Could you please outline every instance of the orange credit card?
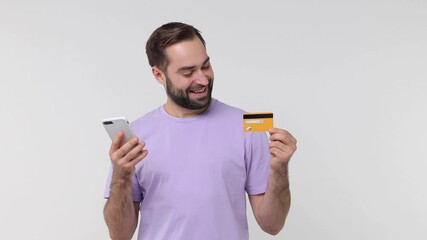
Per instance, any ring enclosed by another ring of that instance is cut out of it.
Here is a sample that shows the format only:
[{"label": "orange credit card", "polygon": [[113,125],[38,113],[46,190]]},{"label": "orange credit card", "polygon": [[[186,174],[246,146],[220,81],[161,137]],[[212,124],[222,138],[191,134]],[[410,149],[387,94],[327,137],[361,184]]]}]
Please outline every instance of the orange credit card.
[{"label": "orange credit card", "polygon": [[269,112],[261,112],[257,113],[245,113],[243,116],[244,125],[243,123],[244,131],[245,132],[260,132],[267,131],[272,128],[273,128],[273,113]]}]

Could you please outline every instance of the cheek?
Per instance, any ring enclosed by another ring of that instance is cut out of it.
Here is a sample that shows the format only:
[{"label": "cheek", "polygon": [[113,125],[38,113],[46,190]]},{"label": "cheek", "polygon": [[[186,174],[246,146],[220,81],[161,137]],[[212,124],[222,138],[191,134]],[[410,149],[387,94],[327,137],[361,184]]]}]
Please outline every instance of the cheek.
[{"label": "cheek", "polygon": [[184,91],[191,86],[191,80],[189,79],[181,78],[177,78],[173,83],[174,87],[178,89],[184,90]]},{"label": "cheek", "polygon": [[212,67],[211,67],[208,72],[208,75],[213,78],[214,74]]}]

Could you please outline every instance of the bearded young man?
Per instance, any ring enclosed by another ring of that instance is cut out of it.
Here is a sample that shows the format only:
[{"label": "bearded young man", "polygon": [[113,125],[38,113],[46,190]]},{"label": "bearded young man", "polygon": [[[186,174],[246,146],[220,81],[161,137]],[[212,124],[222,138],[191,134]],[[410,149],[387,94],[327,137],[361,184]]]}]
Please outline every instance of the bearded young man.
[{"label": "bearded young man", "polygon": [[247,133],[243,131],[243,111],[225,104],[211,97],[214,79],[214,75],[203,37],[197,29],[189,25],[175,22],[166,24],[155,30],[147,41],[146,51],[154,78],[166,89],[167,99],[164,105],[148,113],[131,124],[136,137],[119,148],[124,133],[119,133],[111,145],[110,154],[112,169],[109,176],[105,193],[107,200],[104,210],[104,216],[112,239],[131,239],[138,225],[138,218],[140,213],[138,240],[162,240],[166,239],[201,240],[221,239],[244,240],[249,239],[246,211],[246,192],[249,198],[254,215],[260,227],[267,233],[276,234],[283,228],[290,206],[290,194],[288,176],[288,163],[296,148],[296,140],[288,131],[276,128],[269,130],[269,139],[264,132]]}]

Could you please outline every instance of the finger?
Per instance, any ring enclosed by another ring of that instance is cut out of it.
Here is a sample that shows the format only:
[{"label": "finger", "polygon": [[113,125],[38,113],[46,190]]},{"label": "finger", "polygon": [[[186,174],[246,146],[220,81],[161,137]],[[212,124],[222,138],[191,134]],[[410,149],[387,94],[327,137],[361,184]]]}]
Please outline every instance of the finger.
[{"label": "finger", "polygon": [[140,142],[140,143],[134,146],[133,147],[130,151],[125,154],[127,155],[124,155],[121,161],[123,162],[127,162],[131,161],[142,153],[144,149],[145,144],[142,142]]},{"label": "finger", "polygon": [[275,133],[286,132],[288,132],[286,130],[279,128],[273,128],[269,129],[270,136],[271,135]]},{"label": "finger", "polygon": [[279,149],[274,147],[275,148],[270,148],[269,150],[271,155],[274,157],[278,157],[284,152]]},{"label": "finger", "polygon": [[290,147],[288,146],[284,148],[280,148],[275,146],[271,147],[270,146],[269,152],[270,150],[270,154],[274,157],[276,157],[280,159],[285,159],[289,160],[292,156],[296,150],[296,147],[294,146]]},{"label": "finger", "polygon": [[271,141],[269,147],[272,148],[276,148],[281,151],[284,152],[295,152],[297,147],[296,148],[296,144],[292,142],[288,143],[280,141]]},{"label": "finger", "polygon": [[287,131],[282,129],[275,129],[275,131],[270,132],[270,141],[280,141],[286,144],[296,144],[297,140]]},{"label": "finger", "polygon": [[117,150],[113,153],[113,155],[115,159],[119,159],[126,155],[129,152],[137,145],[139,140],[137,137],[134,137],[131,139],[122,146]]},{"label": "finger", "polygon": [[128,164],[132,166],[135,166],[141,161],[148,155],[148,150],[143,150],[140,154],[133,159],[126,164]]},{"label": "finger", "polygon": [[270,136],[272,136],[278,134],[291,134],[286,130],[278,128],[273,128],[269,130]]},{"label": "finger", "polygon": [[290,135],[288,135],[283,139],[283,143],[285,143],[285,144],[290,146],[292,145],[296,145],[297,142],[295,138]]},{"label": "finger", "polygon": [[297,144],[297,140],[293,135],[288,132],[289,134],[290,140],[295,144]]},{"label": "finger", "polygon": [[124,133],[123,132],[119,132],[113,140],[111,145],[110,148],[110,155],[111,157],[114,153],[115,152],[119,149],[124,136]]},{"label": "finger", "polygon": [[279,141],[285,143],[286,141],[287,136],[283,134],[279,133],[276,133],[272,134],[269,138],[270,141]]},{"label": "finger", "polygon": [[284,151],[285,150],[287,146],[283,143],[280,141],[273,141],[275,142],[270,142],[269,148],[276,148],[282,151]]},{"label": "finger", "polygon": [[297,147],[296,145],[291,145],[277,144],[273,144],[269,146],[270,151],[272,149],[276,149],[284,153],[292,153],[296,151]]}]

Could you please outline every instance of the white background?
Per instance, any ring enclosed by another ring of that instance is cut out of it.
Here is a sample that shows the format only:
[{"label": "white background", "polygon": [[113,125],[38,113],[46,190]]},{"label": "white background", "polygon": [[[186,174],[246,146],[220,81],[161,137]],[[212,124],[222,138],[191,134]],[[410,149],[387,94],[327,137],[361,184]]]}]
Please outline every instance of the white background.
[{"label": "white background", "polygon": [[427,239],[426,144],[427,124],[427,2],[423,0],[383,0],[342,1],[337,0],[263,1],[165,1],[161,0],[139,1],[85,0],[63,1],[45,0],[38,1],[0,0],[0,195],[0,239],[108,239],[108,233],[102,215],[104,186],[109,165],[108,150],[110,141],[100,122],[102,118],[124,115],[133,120],[165,102],[164,90],[152,77],[145,53],[145,43],[150,33],[161,24],[171,21],[182,21],[193,25],[203,33],[215,72],[214,98],[248,111],[274,111],[276,126],[290,131],[299,141],[299,148],[291,162],[292,206],[285,229],[276,237],[269,237],[260,230],[248,208],[251,239]]}]

